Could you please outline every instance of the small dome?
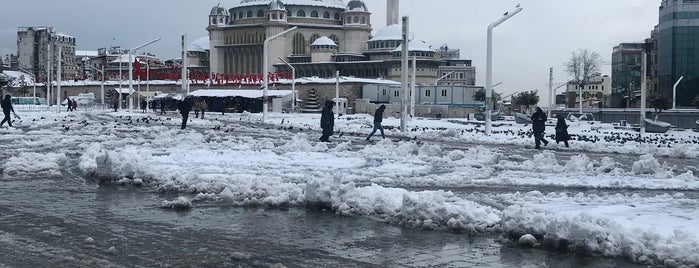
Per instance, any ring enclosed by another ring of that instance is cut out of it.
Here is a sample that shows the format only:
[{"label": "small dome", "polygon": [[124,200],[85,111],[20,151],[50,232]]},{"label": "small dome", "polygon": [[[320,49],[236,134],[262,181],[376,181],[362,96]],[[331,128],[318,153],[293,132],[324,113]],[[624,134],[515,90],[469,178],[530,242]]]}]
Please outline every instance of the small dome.
[{"label": "small dome", "polygon": [[210,41],[208,36],[206,36],[198,39],[193,42],[188,46],[187,51],[205,52],[209,50],[210,48]]},{"label": "small dome", "polygon": [[398,40],[402,40],[402,26],[399,24],[394,24],[385,27],[378,31],[376,35],[374,35],[370,41],[377,41]]},{"label": "small dome", "polygon": [[314,41],[311,45],[312,46],[337,46],[335,42],[331,39],[325,36],[322,36]]},{"label": "small dome", "polygon": [[347,5],[346,10],[349,11],[358,11],[367,12],[368,10],[364,2],[360,0],[351,0]]},{"label": "small dome", "polygon": [[[420,40],[412,40],[408,42],[408,46],[409,52],[417,52],[415,51],[424,52],[436,52],[436,50],[431,47],[432,46],[428,44],[424,41]],[[394,52],[402,52],[402,44],[397,47],[397,48],[392,51]]]},{"label": "small dome", "polygon": [[280,0],[274,0],[270,2],[268,8],[270,10],[285,10],[285,4]]},{"label": "small dome", "polygon": [[219,4],[218,4],[212,8],[210,14],[211,15],[221,15],[228,16],[229,14],[227,10]]}]

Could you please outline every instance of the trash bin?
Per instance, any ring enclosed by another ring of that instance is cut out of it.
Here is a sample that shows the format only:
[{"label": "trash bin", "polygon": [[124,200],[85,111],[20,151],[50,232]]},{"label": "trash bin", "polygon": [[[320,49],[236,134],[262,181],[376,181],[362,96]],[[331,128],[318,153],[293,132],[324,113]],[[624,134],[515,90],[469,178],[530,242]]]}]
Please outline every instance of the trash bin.
[{"label": "trash bin", "polygon": [[625,127],[627,126],[627,120],[621,120],[620,122],[620,126]]},{"label": "trash bin", "polygon": [[438,113],[435,115],[436,119],[441,119],[442,118],[442,114],[440,113]]}]

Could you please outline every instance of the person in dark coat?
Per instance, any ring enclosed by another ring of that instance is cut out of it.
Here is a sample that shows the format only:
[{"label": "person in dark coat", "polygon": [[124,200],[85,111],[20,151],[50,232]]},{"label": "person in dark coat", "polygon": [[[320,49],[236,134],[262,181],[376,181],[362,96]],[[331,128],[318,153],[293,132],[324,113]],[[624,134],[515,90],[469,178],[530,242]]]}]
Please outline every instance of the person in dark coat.
[{"label": "person in dark coat", "polygon": [[166,101],[165,99],[161,99],[159,100],[160,108],[160,115],[164,115],[166,112]]},{"label": "person in dark coat", "polygon": [[179,106],[178,108],[182,116],[182,120],[181,129],[185,129],[188,118],[189,113],[192,109],[192,102],[191,97],[188,97],[181,101],[180,100]]},{"label": "person in dark coat", "polygon": [[545,128],[545,124],[547,117],[540,107],[537,107],[535,113],[531,116],[532,122],[532,127],[533,133],[535,140],[535,148],[540,150],[540,145],[542,141],[546,146],[548,142],[544,137]]},{"label": "person in dark coat", "polygon": [[566,145],[564,146],[569,147],[569,143],[570,137],[568,133],[568,126],[565,121],[565,118],[561,114],[557,115],[557,123],[555,128],[556,132],[555,139],[557,144],[562,141]]},{"label": "person in dark coat", "polygon": [[14,111],[11,100],[11,96],[10,94],[6,94],[4,99],[0,102],[0,105],[2,109],[4,115],[4,119],[3,119],[0,124],[0,128],[6,121],[10,127],[12,127],[12,123],[10,115],[11,112],[14,113]]},{"label": "person in dark coat", "polygon": [[329,142],[329,137],[333,135],[334,121],[334,116],[333,109],[334,103],[331,101],[326,101],[324,106],[321,112],[321,119],[320,123],[322,130],[322,135],[319,140],[323,142]]},{"label": "person in dark coat", "polygon": [[372,132],[369,135],[366,139],[368,141],[374,134],[377,130],[380,130],[382,138],[385,139],[384,130],[382,126],[382,124],[383,114],[386,107],[385,105],[380,105],[376,110],[374,114],[374,119],[373,124],[374,124]]},{"label": "person in dark coat", "polygon": [[112,98],[111,102],[115,113],[116,112],[117,112],[119,104],[119,100],[118,95],[114,94],[113,93]]}]

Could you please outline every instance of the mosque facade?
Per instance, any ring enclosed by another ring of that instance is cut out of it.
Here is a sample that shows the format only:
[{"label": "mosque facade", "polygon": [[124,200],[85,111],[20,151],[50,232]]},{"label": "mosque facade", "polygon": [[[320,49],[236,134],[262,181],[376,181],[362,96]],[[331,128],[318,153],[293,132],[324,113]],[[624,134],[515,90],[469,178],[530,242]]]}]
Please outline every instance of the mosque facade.
[{"label": "mosque facade", "polygon": [[[227,9],[220,4],[212,8],[208,19],[209,45],[209,71],[212,76],[227,75],[246,76],[263,73],[264,43],[266,37],[273,36],[293,27],[298,27],[293,31],[269,41],[267,69],[271,72],[291,72],[285,61],[294,67],[297,77],[320,77],[351,76],[365,78],[378,78],[399,81],[401,76],[402,29],[396,18],[387,18],[387,25],[372,36],[371,12],[362,0],[351,0],[345,4],[343,0],[237,0],[234,5]],[[428,43],[414,38],[409,44],[409,57],[416,61],[416,84],[432,84],[443,75],[450,74],[444,81],[456,85],[475,85],[475,69],[469,60],[458,60],[458,50],[454,59],[454,50],[433,49]],[[397,9],[397,0],[388,1],[388,7]],[[399,13],[388,11],[395,17]]]}]

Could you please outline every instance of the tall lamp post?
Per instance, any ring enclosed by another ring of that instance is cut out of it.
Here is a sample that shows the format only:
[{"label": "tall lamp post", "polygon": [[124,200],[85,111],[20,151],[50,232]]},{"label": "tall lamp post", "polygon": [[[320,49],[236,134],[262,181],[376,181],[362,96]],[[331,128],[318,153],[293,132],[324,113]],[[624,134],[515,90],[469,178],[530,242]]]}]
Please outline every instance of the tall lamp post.
[{"label": "tall lamp post", "polygon": [[487,29],[487,42],[486,83],[486,112],[485,117],[486,121],[485,126],[485,135],[489,136],[491,132],[491,110],[488,105],[489,101],[492,97],[492,32],[494,28],[511,17],[522,11],[522,9],[518,3],[515,10],[505,13],[504,16],[489,25]]},{"label": "tall lamp post", "polygon": [[156,42],[162,39],[158,38],[133,48],[128,51],[129,67],[129,113],[132,113],[133,105],[133,95],[132,97],[133,91],[133,62],[131,61],[131,57],[132,53],[139,49]]},{"label": "tall lamp post", "polygon": [[284,35],[288,33],[297,29],[297,25],[293,27],[288,29],[265,39],[263,43],[263,75],[264,79],[263,98],[263,120],[262,118],[263,123],[266,122],[268,110],[267,95],[269,80],[268,75],[268,50],[269,42],[274,39]]},{"label": "tall lamp post", "polygon": [[287,65],[292,71],[292,95],[291,110],[294,111],[296,110],[296,101],[297,95],[296,97],[295,82],[296,74],[295,69],[293,66],[286,61],[280,57],[278,59]]},{"label": "tall lamp post", "polygon": [[101,70],[96,68],[93,66],[88,64],[87,66],[98,72],[100,72],[101,76],[101,92],[100,90],[101,96],[101,104],[104,105],[104,100],[105,96],[104,91],[104,82],[105,78],[104,69],[104,65],[102,65],[102,69]]},{"label": "tall lamp post", "polygon": [[673,110],[676,109],[676,91],[677,87],[682,80],[683,80],[683,76],[681,76],[676,82],[673,87],[673,101],[672,108]]}]

